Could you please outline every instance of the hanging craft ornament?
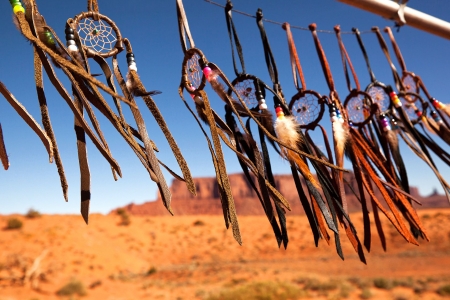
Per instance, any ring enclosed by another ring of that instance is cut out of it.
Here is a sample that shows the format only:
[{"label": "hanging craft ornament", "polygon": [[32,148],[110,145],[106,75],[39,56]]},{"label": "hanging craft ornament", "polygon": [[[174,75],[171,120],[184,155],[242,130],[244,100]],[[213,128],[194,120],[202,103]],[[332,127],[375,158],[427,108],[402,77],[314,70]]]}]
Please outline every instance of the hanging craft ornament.
[{"label": "hanging craft ornament", "polygon": [[[396,177],[393,177],[386,168],[383,162],[367,141],[356,128],[349,123],[349,118],[347,112],[342,107],[334,87],[334,83],[331,74],[325,55],[317,36],[315,23],[310,26],[326,80],[331,92],[330,94],[331,104],[336,104],[336,113],[332,115],[333,128],[340,118],[338,114],[342,114],[343,124],[344,128],[348,128],[347,146],[345,150],[347,156],[352,163],[355,176],[357,181],[363,183],[359,185],[360,197],[364,202],[364,189],[367,191],[372,201],[372,205],[383,212],[402,236],[409,242],[416,244],[418,243],[412,233],[408,230],[405,224],[405,219],[409,222],[413,232],[420,231],[425,238],[426,235],[414,209],[408,199],[412,199],[398,184]],[[370,236],[368,216],[366,215],[365,225],[364,244],[366,249],[370,250]],[[388,209],[376,198],[372,185],[374,183],[386,202]],[[378,218],[375,217],[378,233],[382,241],[383,249],[385,247],[384,233]],[[355,249],[359,254],[361,259],[362,250],[359,239],[351,239],[349,235],[350,240]],[[349,58],[342,50],[344,61],[350,64]],[[384,180],[377,175],[377,171],[383,174]],[[347,236],[352,231],[346,230]],[[347,85],[351,87],[350,81],[347,81]],[[334,133],[339,132],[333,129]]]},{"label": "hanging craft ornament", "polygon": [[[234,70],[236,77],[231,83],[233,87],[228,89],[228,96],[232,97],[234,89],[265,129],[275,136],[273,124],[273,118],[266,103],[266,90],[271,92],[275,96],[275,92],[257,77],[246,72],[243,54],[243,50],[232,17],[232,10],[233,6],[232,2],[228,0],[225,9],[225,16],[230,43]],[[265,175],[265,179],[276,189],[276,184],[272,170],[271,163],[266,141],[266,137],[262,129],[258,127],[258,132],[261,150],[259,150],[251,130],[251,117],[248,118],[245,125],[245,131],[242,133],[233,115],[233,110],[226,106],[226,112],[225,119],[229,127],[233,129],[233,132],[237,150],[244,154],[260,169],[260,173]],[[274,201],[275,210],[278,217],[278,223],[274,215],[273,206],[270,200],[270,195],[261,177],[258,181],[259,184],[257,188],[247,166],[238,158],[242,169],[248,181],[263,205],[267,217],[271,224],[279,246],[283,243],[284,247],[287,247],[288,239],[285,212],[283,208],[278,202]],[[235,49],[237,53],[241,67],[241,72],[238,67],[235,56]],[[268,139],[276,151],[278,150],[273,141]],[[237,117],[249,117],[245,113]]]},{"label": "hanging craft ornament", "polygon": [[[25,0],[23,9],[19,1],[11,0],[16,22],[21,33],[32,43],[35,53],[35,76],[37,91],[45,133],[41,134],[38,126],[34,125],[24,109],[19,111],[20,107],[4,86],[0,84],[0,91],[26,121],[40,136],[49,152],[56,162],[64,195],[67,201],[67,182],[51,124],[42,82],[42,65],[51,82],[71,109],[75,117],[74,125],[77,139],[78,156],[81,176],[81,213],[87,224],[89,215],[90,191],[90,173],[87,158],[86,135],[90,138],[96,147],[110,164],[114,179],[121,175],[120,167],[112,156],[92,107],[95,106],[108,120],[130,146],[149,173],[151,179],[157,183],[165,206],[170,211],[170,192],[160,169],[160,164],[170,172],[175,178],[185,181],[190,191],[195,195],[195,187],[187,165],[154,101],[150,96],[159,92],[147,92],[140,81],[130,43],[127,39],[123,39],[118,28],[112,20],[105,16],[99,14],[97,0],[88,0],[88,11],[68,20],[65,28],[66,46],[61,42],[51,27],[46,24],[44,18],[39,14],[35,1]],[[183,177],[179,176],[158,160],[155,154],[156,145],[149,138],[142,117],[133,96],[142,96],[168,141],[183,173]],[[128,69],[127,84],[119,71],[116,56],[126,48],[127,52]],[[72,95],[71,97],[57,77],[52,66],[48,61],[48,57],[52,59],[53,65],[61,69],[71,82]],[[125,121],[121,105],[121,101],[130,107],[138,127],[137,131]],[[90,73],[88,58],[93,59],[101,68],[108,84],[105,84],[97,79],[99,75]],[[117,115],[103,97],[98,88],[112,96],[119,114]],[[118,94],[114,85],[114,75],[119,84],[124,96]],[[112,57],[114,72],[106,62],[107,57]],[[85,118],[85,111],[91,125]],[[137,142],[143,142],[144,148]]]},{"label": "hanging craft ornament", "polygon": [[[277,137],[283,142],[280,146],[280,153],[290,164],[292,174],[300,201],[303,207],[312,231],[315,244],[317,247],[320,237],[324,237],[328,243],[329,237],[326,231],[326,226],[336,234],[338,231],[334,210],[328,208],[319,190],[319,183],[326,194],[335,192],[327,180],[326,175],[328,172],[318,160],[329,163],[323,156],[318,155],[306,139],[296,119],[291,113],[284,97],[278,77],[278,70],[263,23],[263,14],[261,9],[258,9],[256,15],[256,21],[260,34],[264,52],[265,61],[273,86],[273,90],[275,94],[273,98],[276,114],[276,118],[274,126]],[[306,161],[306,157],[310,158],[311,156],[317,158],[309,160],[316,170],[317,178],[313,176]],[[307,191],[310,197],[309,200],[302,184],[299,173],[303,176]],[[306,153],[301,155],[292,149],[300,150]],[[338,252],[341,256],[341,250],[338,246]],[[328,197],[325,198],[329,201]]]},{"label": "hanging craft ornament", "polygon": [[[325,105],[328,99],[322,96],[316,91],[307,89],[302,69],[290,28],[289,23],[285,23],[281,26],[286,32],[292,73],[295,86],[298,92],[292,97],[289,105],[289,109],[293,116],[295,116],[300,128],[306,129],[304,136],[307,145],[315,155],[329,162],[333,162],[331,150],[325,129],[320,124],[325,109]],[[344,256],[340,247],[340,241],[337,235],[337,225],[335,225],[337,220],[335,204],[333,204],[334,199],[340,197],[338,189],[333,182],[334,180],[332,174],[322,166],[313,164],[324,195],[327,201],[329,207],[322,201],[320,197],[311,197],[311,203],[317,225],[323,238],[329,243],[330,237],[325,227],[324,218],[330,229],[335,232],[336,242],[336,246],[339,254],[342,258]],[[325,144],[326,154],[323,153],[320,147],[315,144],[308,132],[318,127],[323,137],[323,143]],[[316,108],[313,112],[312,107]]]},{"label": "hanging craft ornament", "polygon": [[[435,98],[431,96],[421,78],[413,72],[408,71],[399,47],[390,28],[386,27],[384,31],[387,32],[393,47],[394,51],[402,70],[402,75],[401,79],[404,89],[407,93],[416,93],[420,95],[420,91],[423,91],[430,104],[432,105],[433,109],[429,116],[423,113],[419,116],[428,130],[439,135],[447,144],[450,144],[450,135],[448,119],[450,112],[450,108]],[[410,101],[416,100],[415,94],[412,94],[407,97],[412,100]],[[424,103],[423,99],[419,97],[419,103]],[[418,108],[419,112],[420,108]]]},{"label": "hanging craft ornament", "polygon": [[[361,91],[358,78],[341,37],[339,26],[335,26],[335,30],[339,46],[347,84],[350,93],[345,102],[345,107],[347,111],[352,127],[357,127],[359,136],[364,139],[365,144],[379,157],[384,159],[385,168],[381,170],[385,178],[392,178],[397,183],[402,183],[396,187],[408,194],[410,193],[409,185],[405,165],[401,156],[396,132],[391,129],[388,118],[380,109],[381,106],[374,104],[369,94]],[[367,204],[363,204],[363,215],[365,230],[364,244],[369,251],[371,242],[370,232],[370,220],[366,205]],[[398,207],[409,223],[412,232],[415,238],[422,233],[410,220],[407,216],[412,207],[400,204]],[[354,167],[358,164],[357,157],[354,150],[350,156]],[[348,105],[353,102],[352,95],[360,95],[356,101],[357,109]],[[363,185],[359,183],[359,194],[365,203],[365,199]],[[352,90],[348,68],[350,69],[356,88]],[[352,122],[352,116],[358,113],[362,122]],[[376,203],[372,202],[372,206],[374,211],[378,210]],[[357,177],[362,177],[360,171],[355,170]],[[375,222],[379,225],[379,219],[374,212],[375,218]],[[380,237],[384,235],[379,231]],[[377,146],[381,143],[381,147]]]},{"label": "hanging craft ornament", "polygon": [[[429,137],[423,134],[412,125],[419,124],[428,128],[430,127],[426,116],[427,105],[419,95],[411,92],[407,92],[399,74],[398,73],[392,61],[385,41],[377,26],[371,29],[376,33],[377,38],[382,49],[391,68],[395,83],[399,93],[395,93],[389,85],[387,91],[388,92],[396,112],[395,116],[401,124],[401,128],[416,141],[416,142],[433,167],[437,169],[435,164],[428,150],[432,151],[448,165],[447,153]],[[413,114],[412,120],[408,117]],[[428,130],[433,131],[433,129]]]}]

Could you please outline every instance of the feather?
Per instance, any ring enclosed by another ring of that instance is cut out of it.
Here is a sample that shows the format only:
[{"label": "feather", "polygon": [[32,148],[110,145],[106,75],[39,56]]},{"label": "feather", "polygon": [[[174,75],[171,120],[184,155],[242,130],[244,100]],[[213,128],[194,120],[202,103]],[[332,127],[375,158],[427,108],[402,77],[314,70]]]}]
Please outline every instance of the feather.
[{"label": "feather", "polygon": [[[293,116],[284,116],[284,114],[281,107],[277,107],[277,119],[274,126],[277,137],[285,144],[294,149],[298,149],[298,144],[302,142],[300,135],[298,132],[299,128],[299,124],[298,124]],[[318,188],[318,184],[317,182],[311,173],[307,165],[299,154],[291,150],[280,145],[281,155],[288,160],[294,162],[297,166],[302,175],[316,187]]]},{"label": "feather", "polygon": [[161,92],[156,90],[154,91],[142,91],[139,86],[138,83],[130,71],[129,71],[126,76],[127,80],[126,81],[126,85],[128,89],[131,94],[137,97],[147,96],[151,96],[161,94]]},{"label": "feather", "polygon": [[342,166],[343,159],[345,147],[348,139],[349,135],[348,127],[339,121],[341,120],[337,120],[332,122],[333,134],[335,143],[336,159],[338,166]]}]

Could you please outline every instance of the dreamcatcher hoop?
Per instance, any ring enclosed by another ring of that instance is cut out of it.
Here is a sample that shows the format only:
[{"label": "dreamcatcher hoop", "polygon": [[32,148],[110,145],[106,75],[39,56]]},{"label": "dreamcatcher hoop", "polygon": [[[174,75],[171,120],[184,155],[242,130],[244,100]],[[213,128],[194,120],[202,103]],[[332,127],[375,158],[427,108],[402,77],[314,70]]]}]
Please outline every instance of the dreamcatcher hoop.
[{"label": "dreamcatcher hoop", "polygon": [[[234,89],[244,102],[249,108],[257,108],[259,103],[258,98],[256,94],[258,81],[260,82],[260,88],[262,95],[262,97],[265,98],[265,91],[264,84],[256,77],[252,75],[246,74],[242,74],[235,78],[231,83]],[[232,96],[233,91],[230,87],[228,90],[228,95]]]},{"label": "dreamcatcher hoop", "polygon": [[91,11],[89,12],[84,12],[76,16],[68,21],[73,30],[77,32],[82,46],[88,57],[101,56],[99,57],[107,58],[120,53],[124,48],[121,34],[115,23],[108,17],[96,12]]},{"label": "dreamcatcher hoop", "polygon": [[379,112],[385,114],[389,114],[392,110],[392,103],[391,103],[389,95],[386,90],[387,86],[380,82],[376,81],[371,83],[366,87],[365,92],[371,97],[372,101],[373,104],[378,106]]},{"label": "dreamcatcher hoop", "polygon": [[292,97],[288,107],[294,117],[295,116],[297,122],[301,128],[310,129],[314,129],[318,124],[322,118],[325,111],[325,102],[324,98],[318,93],[312,90],[299,90],[297,94]]},{"label": "dreamcatcher hoop", "polygon": [[402,104],[404,110],[408,116],[411,122],[414,124],[418,123],[422,116],[426,115],[426,110],[427,112],[428,105],[419,94],[412,92],[401,92],[397,94]]},{"label": "dreamcatcher hoop", "polygon": [[198,89],[202,90],[206,84],[206,78],[203,73],[200,64],[199,60],[204,60],[206,59],[202,51],[196,48],[192,48],[187,50],[184,57],[182,65],[182,71],[183,83],[184,87],[187,91],[192,92]]},{"label": "dreamcatcher hoop", "polygon": [[347,112],[348,119],[352,124],[356,126],[361,127],[371,121],[372,117],[376,113],[376,108],[374,107],[372,98],[369,93],[362,91],[352,90],[350,94],[346,98],[344,102],[344,106]]}]

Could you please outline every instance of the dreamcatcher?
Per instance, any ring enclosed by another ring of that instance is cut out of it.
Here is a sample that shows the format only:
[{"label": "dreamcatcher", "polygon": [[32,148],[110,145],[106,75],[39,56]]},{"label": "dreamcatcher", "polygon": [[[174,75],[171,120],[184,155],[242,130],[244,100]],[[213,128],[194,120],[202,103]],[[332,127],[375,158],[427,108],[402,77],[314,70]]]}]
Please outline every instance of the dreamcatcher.
[{"label": "dreamcatcher", "polygon": [[[88,222],[90,195],[90,177],[85,139],[86,134],[110,164],[114,178],[121,175],[120,167],[112,156],[91,105],[96,107],[111,123],[130,146],[149,173],[151,179],[156,182],[165,206],[171,213],[170,202],[171,195],[159,165],[165,167],[175,178],[185,181],[190,191],[195,195],[195,187],[188,167],[163,118],[151,96],[160,92],[147,92],[138,77],[136,64],[130,42],[122,37],[118,28],[112,20],[98,12],[97,0],[88,0],[88,13],[82,13],[67,21],[65,30],[67,47],[60,41],[54,31],[45,22],[44,18],[40,15],[34,2],[27,0],[23,9],[19,1],[11,1],[20,32],[32,43],[35,54],[35,75],[37,91],[45,132],[41,138],[47,146],[50,156],[55,158],[64,194],[67,201],[67,183],[52,128],[43,89],[42,70],[43,66],[51,82],[71,109],[75,117],[75,128],[81,177],[81,213],[86,223]],[[183,177],[176,174],[157,159],[155,153],[156,145],[150,140],[142,117],[133,96],[142,96],[168,141],[183,173]],[[52,59],[53,65],[61,69],[71,82],[72,97],[58,79],[48,58]],[[125,49],[127,53],[128,70],[126,82],[118,68],[117,55]],[[90,73],[88,58],[92,58],[100,66],[107,81],[107,85],[98,80],[96,75]],[[130,107],[138,128],[136,130],[125,121],[121,105],[121,101]],[[116,114],[100,93],[99,88],[112,96],[119,115]],[[2,85],[0,90],[11,103],[13,98]],[[115,77],[124,95],[118,94],[114,85]],[[104,59],[112,57],[113,72]],[[86,112],[92,127],[87,122],[83,113]],[[24,117],[24,109],[19,113]],[[27,123],[32,126],[28,118]],[[38,133],[37,126],[33,126]]]},{"label": "dreamcatcher", "polygon": [[[377,80],[371,68],[368,55],[358,29],[354,28],[353,31],[354,32],[364,57],[371,80],[371,83],[366,88],[366,92],[371,95],[374,102],[377,106],[379,110],[387,118],[383,118],[381,128],[388,131],[391,130],[402,138],[411,150],[426,163],[428,164],[433,171],[440,182],[448,198],[449,196],[448,184],[431,162],[428,157],[411,134],[406,131],[401,129],[398,116],[394,112],[393,106],[388,93],[392,89]],[[376,138],[373,134],[371,134],[374,147],[377,147]],[[444,160],[446,156],[442,155],[439,157]],[[421,100],[419,97],[415,97],[417,99]],[[414,115],[417,119],[417,114]],[[396,78],[394,74],[394,79]]]},{"label": "dreamcatcher", "polygon": [[[281,26],[286,31],[292,72],[294,82],[297,92],[291,99],[289,106],[291,112],[298,122],[300,127],[305,129],[305,143],[314,154],[326,161],[333,162],[332,150],[329,144],[326,131],[320,123],[325,110],[325,106],[328,102],[328,98],[320,95],[317,91],[307,89],[302,69],[290,28],[289,23],[285,23]],[[334,232],[336,248],[339,255],[343,258],[338,228],[338,221],[346,224],[345,230],[351,241],[357,241],[356,232],[351,229],[353,226],[346,212],[345,193],[343,198],[338,186],[338,181],[336,180],[339,176],[336,171],[330,172],[321,166],[313,164],[324,195],[328,206],[323,207],[324,203],[321,203],[321,198],[311,197],[311,203],[316,221],[323,238],[329,243],[330,238],[322,218],[323,216],[330,229]],[[324,154],[312,139],[310,135],[310,131],[314,130],[318,127],[322,134],[326,152]],[[361,261],[365,261],[362,251],[359,250]],[[310,109],[314,107],[317,109]]]},{"label": "dreamcatcher", "polygon": [[[326,230],[326,226],[335,233],[336,241],[336,246],[338,254],[343,257],[338,231],[337,219],[332,197],[338,194],[336,188],[333,184],[328,171],[324,166],[316,160],[309,160],[316,172],[317,179],[312,176],[304,157],[298,155],[291,152],[287,151],[281,147],[282,155],[291,163],[291,172],[297,188],[298,195],[308,219],[314,238],[316,246],[320,237],[323,237],[329,243],[329,236]],[[262,11],[258,9],[256,19],[263,46],[266,65],[277,97],[274,97],[277,118],[274,125],[277,136],[281,140],[286,144],[294,146],[308,154],[318,158],[322,161],[333,163],[327,157],[323,155],[316,145],[309,139],[304,134],[298,121],[287,105],[282,90],[278,77],[278,71],[268,38],[264,28]],[[306,192],[302,189],[298,172],[304,177],[306,188]],[[321,189],[327,202],[325,202],[322,195],[319,191]],[[333,168],[333,170],[338,170],[343,171],[341,168]],[[306,194],[307,191],[309,195],[309,200]],[[288,23],[284,27],[289,28]],[[290,54],[292,49],[290,46]]]},{"label": "dreamcatcher", "polygon": [[[311,23],[310,27],[325,77],[330,90],[330,102],[331,112],[333,127],[333,135],[335,142],[335,156],[344,151],[352,163],[357,181],[363,182],[359,186],[361,198],[364,193],[364,189],[369,194],[373,205],[383,212],[402,236],[409,242],[414,244],[418,244],[415,238],[405,225],[405,219],[426,237],[422,227],[415,211],[408,200],[413,198],[403,191],[395,178],[393,178],[385,167],[383,159],[377,155],[356,128],[356,126],[349,122],[351,119],[362,120],[355,123],[361,126],[370,118],[374,111],[371,107],[371,99],[368,93],[362,93],[358,87],[353,92],[347,71],[347,83],[350,93],[347,99],[347,104],[355,101],[350,99],[357,95],[364,95],[356,101],[360,106],[367,105],[365,115],[363,107],[356,111],[360,114],[364,116],[354,116],[353,107],[351,110],[351,115],[343,109],[343,105],[340,101],[334,86],[334,82],[326,57],[319,40],[316,31],[316,25]],[[370,236],[367,226],[369,222],[366,215],[365,226],[365,246],[370,250]],[[347,63],[351,67],[351,63],[341,42],[340,46],[345,71]],[[372,184],[374,184],[381,193],[387,205],[388,209],[376,198]],[[354,240],[350,239],[355,248],[361,256],[362,249],[358,239]],[[380,230],[381,226],[377,226],[378,232],[384,247],[385,243],[383,241],[384,233]],[[336,149],[340,142],[344,144],[345,149]],[[381,179],[376,172],[381,172],[385,180]],[[336,26],[337,35],[339,39],[339,28]],[[352,72],[356,83],[356,73]],[[345,143],[340,140],[345,138]],[[335,123],[341,123],[342,125],[337,124],[336,128]],[[401,213],[405,214],[403,219]]]},{"label": "dreamcatcher", "polygon": [[[423,234],[418,217],[411,204],[414,199],[409,193],[409,185],[405,167],[399,148],[396,133],[390,129],[388,117],[381,111],[381,105],[374,104],[370,94],[361,90],[358,78],[341,37],[339,25],[335,29],[341,54],[347,86],[350,92],[346,99],[344,104],[351,127],[351,149],[346,153],[352,162],[363,209],[363,219],[365,228],[364,245],[369,251],[371,243],[369,214],[365,202],[363,178],[365,176],[366,181],[378,181],[377,188],[380,183],[380,178],[375,175],[380,172],[386,181],[384,186],[396,192],[391,192],[388,198],[383,195],[389,208],[393,213],[398,224],[397,229],[404,230],[403,221],[399,216],[399,211],[405,220],[409,223],[411,232],[415,238]],[[384,249],[386,247],[384,236],[377,210],[381,210],[386,214],[385,208],[380,204],[378,200],[371,197],[372,208],[377,229]],[[361,160],[372,161],[377,170],[371,169],[366,165],[361,170],[360,166],[365,164]],[[361,157],[358,144],[371,150],[371,153],[360,152],[368,158]],[[352,89],[348,69],[350,69],[356,88]],[[373,195],[373,189],[369,191],[369,195]],[[372,173],[371,176],[364,175],[364,171],[368,174]],[[382,147],[378,146],[377,138]],[[368,184],[366,189],[372,187]]]},{"label": "dreamcatcher", "polygon": [[[402,55],[390,28],[386,27],[384,32],[387,32],[392,44],[396,56],[402,70],[402,76],[401,80],[406,93],[414,93],[419,94],[421,90],[435,109],[430,112],[431,118],[425,114],[421,115],[424,124],[431,132],[436,134],[449,145],[450,143],[450,135],[448,119],[450,112],[450,108],[435,98],[432,98],[421,78],[413,72],[408,71]],[[408,96],[411,100],[415,100],[415,96],[413,95]],[[419,97],[419,103],[424,103],[424,101]]]},{"label": "dreamcatcher", "polygon": [[[392,61],[385,41],[377,27],[371,29],[376,33],[378,40],[391,68],[395,83],[400,92],[397,96],[388,85],[388,91],[395,110],[393,116],[397,119],[401,135],[403,139],[413,151],[420,157],[432,168],[442,185],[450,202],[448,184],[441,176],[429,152],[429,150],[436,154],[443,162],[450,166],[449,154],[437,144],[432,139],[426,132],[424,134],[415,128],[414,124],[419,124],[429,128],[428,122],[426,117],[426,111],[428,104],[424,102],[420,95],[415,93],[406,91],[405,87]],[[411,123],[408,116],[413,114],[405,113],[408,111],[414,111],[415,115],[411,117]],[[422,103],[422,110],[419,109],[417,103]],[[431,128],[429,131],[433,131]]]},{"label": "dreamcatcher", "polygon": [[[225,14],[228,32],[230,40],[233,65],[236,77],[231,83],[233,87],[228,89],[228,96],[232,97],[235,90],[239,96],[265,129],[274,136],[276,135],[273,125],[273,118],[266,103],[266,90],[271,92],[276,97],[276,93],[259,78],[246,72],[242,48],[232,17],[232,10],[233,6],[232,2],[228,0],[225,9]],[[250,126],[252,118],[246,114],[242,114],[238,117],[248,117],[245,123],[245,133],[241,132],[229,106],[225,106],[226,112],[225,119],[229,127],[233,129],[234,136],[237,150],[244,154],[257,166],[261,168],[260,173],[265,175],[265,177],[275,189],[276,185],[272,170],[268,149],[264,132],[262,128],[258,128],[259,139],[261,150],[261,154],[254,154],[254,151],[259,151]],[[265,185],[259,184],[259,190],[253,180],[246,165],[238,158],[242,169],[247,179],[263,205],[267,216],[271,224],[279,246],[283,243],[287,248],[288,238],[286,223],[285,211],[281,205],[274,201],[275,210],[278,217],[279,226],[273,216],[274,212]],[[235,49],[238,56],[241,68],[240,72],[235,57]],[[276,151],[279,151],[274,142],[268,139]]]},{"label": "dreamcatcher", "polygon": [[[216,173],[226,226],[231,225],[235,239],[241,244],[241,239],[232,195],[221,147],[220,139],[233,151],[237,154],[240,160],[258,180],[259,186],[264,183],[268,190],[270,197],[282,207],[289,209],[289,205],[284,198],[270,183],[267,179],[257,145],[250,140],[252,144],[249,152],[256,157],[255,163],[237,148],[233,132],[234,128],[230,128],[211,107],[207,95],[203,89],[207,81],[226,105],[226,109],[232,111],[245,136],[251,136],[241,117],[250,117],[264,133],[267,137],[278,145],[286,148],[296,153],[317,161],[330,167],[335,168],[332,164],[323,161],[314,156],[299,150],[298,148],[287,144],[275,136],[264,127],[258,119],[259,114],[249,109],[238,92],[216,64],[207,61],[201,50],[195,47],[189,28],[181,0],[177,0],[177,8],[180,38],[184,54],[185,54],[182,67],[182,78],[179,90],[180,96],[187,107],[196,119],[202,130],[208,143]],[[193,111],[184,99],[183,94],[184,89],[188,92],[194,101],[198,116]],[[211,142],[199,119],[205,122],[209,127],[212,140]],[[262,201],[266,214],[268,206],[264,206],[267,199]],[[231,89],[231,93],[227,93],[226,89]],[[278,238],[278,243],[282,242]]]}]

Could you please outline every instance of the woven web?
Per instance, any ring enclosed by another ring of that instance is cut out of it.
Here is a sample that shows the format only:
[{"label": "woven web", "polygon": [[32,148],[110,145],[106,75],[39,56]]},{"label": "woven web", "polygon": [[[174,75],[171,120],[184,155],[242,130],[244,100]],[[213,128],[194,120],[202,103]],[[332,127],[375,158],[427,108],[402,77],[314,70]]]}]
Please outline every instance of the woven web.
[{"label": "woven web", "polygon": [[258,105],[258,101],[256,98],[254,85],[254,81],[249,79],[246,79],[246,80],[239,82],[234,86],[238,94],[248,107],[253,107],[257,105]]},{"label": "woven web", "polygon": [[365,96],[361,94],[360,94],[355,97],[350,98],[348,102],[347,103],[346,108],[348,115],[349,119],[354,123],[361,123],[365,121],[367,115],[371,114],[370,113],[370,107],[367,105],[367,101],[365,100]]},{"label": "woven web", "polygon": [[313,122],[320,116],[321,106],[318,99],[315,95],[311,94],[305,94],[304,96],[295,101],[294,105],[292,107],[292,113],[295,117],[297,121],[300,125],[307,125]]},{"label": "woven web", "polygon": [[[418,92],[418,88],[415,80],[414,77],[409,74],[404,77],[403,77],[402,81],[406,92],[410,92],[414,93]],[[409,97],[414,101],[418,100],[416,99],[417,97],[410,95]]]},{"label": "woven web", "polygon": [[417,87],[416,83],[414,79],[411,75],[407,74],[402,80],[404,87],[406,92],[417,92]]},{"label": "woven web", "polygon": [[377,104],[381,112],[385,112],[389,109],[390,101],[389,95],[385,93],[384,89],[378,86],[372,86],[368,91],[368,93],[371,97],[375,104]]},{"label": "woven web", "polygon": [[199,63],[200,56],[196,53],[187,61],[186,65],[188,78],[189,81],[196,90],[200,85],[202,81],[202,74],[203,74],[200,66]]},{"label": "woven web", "polygon": [[87,18],[83,18],[78,23],[78,32],[81,41],[84,46],[98,53],[107,53],[111,51],[114,47],[117,40],[116,34],[112,27],[106,22],[100,19],[97,21]]},{"label": "woven web", "polygon": [[417,110],[423,113],[423,109],[421,101],[413,101],[412,97],[417,98],[409,95],[404,96],[406,97],[399,97],[402,103],[403,110],[405,111],[411,121],[414,121],[418,119],[418,117],[416,111]]}]

